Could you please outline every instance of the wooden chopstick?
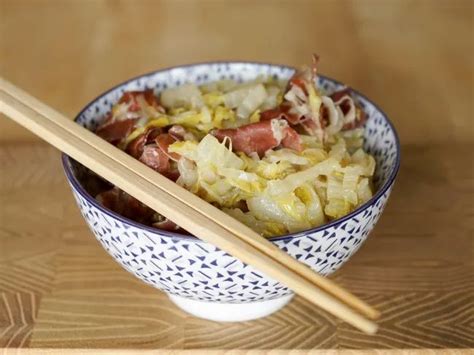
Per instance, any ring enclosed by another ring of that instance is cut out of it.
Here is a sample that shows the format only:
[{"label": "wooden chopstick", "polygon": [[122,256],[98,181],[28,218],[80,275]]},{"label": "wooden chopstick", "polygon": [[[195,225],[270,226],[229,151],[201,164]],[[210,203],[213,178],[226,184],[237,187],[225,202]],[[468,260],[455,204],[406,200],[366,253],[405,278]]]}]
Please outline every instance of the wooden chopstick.
[{"label": "wooden chopstick", "polygon": [[[81,127],[4,80],[0,79],[0,109],[15,120],[69,155],[144,203],[176,222],[184,228],[193,232],[196,236],[217,246],[283,283],[304,297],[342,319],[369,333],[375,332],[377,326],[359,315],[331,295],[340,297],[351,306],[365,304],[337,286],[334,292],[334,284],[318,275],[242,224],[147,167],[118,149],[107,143],[92,133]],[[329,295],[316,288],[312,283],[320,283]],[[349,295],[352,301],[347,302],[346,295]],[[231,223],[229,228],[227,222]]]}]

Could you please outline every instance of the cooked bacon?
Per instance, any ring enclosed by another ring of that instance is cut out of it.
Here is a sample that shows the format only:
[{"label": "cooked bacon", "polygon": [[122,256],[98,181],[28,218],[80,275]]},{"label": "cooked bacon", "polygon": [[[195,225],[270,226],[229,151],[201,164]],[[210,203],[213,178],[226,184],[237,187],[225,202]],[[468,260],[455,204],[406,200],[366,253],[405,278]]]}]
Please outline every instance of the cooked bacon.
[{"label": "cooked bacon", "polygon": [[243,152],[247,154],[255,152],[261,156],[268,150],[278,146],[280,142],[275,138],[271,126],[271,120],[268,120],[242,126],[234,129],[218,129],[213,131],[212,133],[218,140],[223,141],[225,137],[229,137],[232,142],[232,146],[233,150]]},{"label": "cooked bacon", "polygon": [[155,212],[150,208],[142,203],[138,200],[122,191],[121,190],[121,195],[125,201],[124,207],[122,212],[120,213],[129,218],[140,222],[145,223],[152,217]]},{"label": "cooked bacon", "polygon": [[102,205],[107,208],[114,211],[118,212],[118,198],[119,192],[118,188],[115,187],[111,189],[100,193],[96,196],[97,201]]},{"label": "cooked bacon", "polygon": [[169,219],[165,219],[162,221],[158,222],[154,222],[152,225],[153,227],[158,228],[163,230],[172,231],[176,231],[180,229],[180,227],[170,220]]},{"label": "cooked bacon", "polygon": [[176,163],[171,161],[170,168],[167,172],[164,173],[165,176],[169,179],[175,182],[177,181],[180,176],[180,173],[177,167]]},{"label": "cooked bacon", "polygon": [[106,208],[125,217],[138,222],[154,226],[158,228],[169,230],[175,230],[172,224],[165,224],[161,226],[156,225],[151,221],[156,212],[151,209],[133,197],[122,191],[116,187],[112,188],[97,195],[96,198],[99,203]]},{"label": "cooked bacon", "polygon": [[317,69],[319,62],[320,58],[318,54],[314,53],[312,55],[312,68],[311,66],[312,72],[312,77],[314,80],[317,76]]},{"label": "cooked bacon", "polygon": [[161,132],[161,128],[150,128],[144,133],[140,135],[126,145],[125,151],[132,156],[137,159],[139,159],[143,152],[145,145],[150,143],[154,143],[156,138]]},{"label": "cooked bacon", "polygon": [[280,145],[280,143],[285,147],[301,150],[301,141],[297,132],[287,125],[282,130],[281,138],[275,137],[275,133],[272,128],[272,122],[275,120],[267,120],[243,126],[233,129],[222,129],[214,130],[212,133],[218,140],[223,141],[225,137],[229,137],[232,142],[232,146],[233,150],[243,152],[247,154],[256,153],[260,156],[263,156],[266,151],[274,148]]},{"label": "cooked bacon", "polygon": [[339,106],[343,114],[346,115],[349,111],[351,107],[350,100],[353,100],[350,94],[350,91],[348,87],[344,89],[336,92],[330,95],[330,97],[336,105],[338,102],[337,106]]},{"label": "cooked bacon", "polygon": [[144,91],[133,91],[125,92],[120,99],[118,103],[124,103],[129,104],[129,112],[136,112],[142,109],[138,97],[142,96],[146,102],[151,106],[155,108],[158,112],[163,113],[165,112],[164,108],[159,104],[157,99],[152,89],[148,89]]},{"label": "cooked bacon", "polygon": [[[341,100],[346,96],[347,96],[353,100],[356,110],[356,117],[354,121],[346,124],[342,127],[342,130],[349,130],[361,127],[365,124],[366,120],[366,114],[362,109],[352,97],[350,88],[346,87],[333,93],[329,96],[335,103]],[[350,105],[347,100],[342,100],[338,105],[345,116],[350,110]]]},{"label": "cooked bacon", "polygon": [[185,136],[187,132],[185,128],[183,126],[179,125],[173,125],[173,126],[169,128],[168,133],[169,134],[174,138],[177,140],[184,140],[184,136]]},{"label": "cooked bacon", "polygon": [[286,103],[282,103],[281,105],[276,108],[267,110],[262,112],[260,115],[261,122],[262,121],[268,120],[276,118],[281,118],[285,119],[291,124],[295,125],[300,123],[300,119],[295,115],[290,113],[289,111],[291,107]]},{"label": "cooked bacon", "polygon": [[148,135],[147,133],[143,133],[130,142],[127,146],[125,150],[126,152],[135,158],[138,159],[140,158],[143,152],[144,147],[147,141],[147,137]]},{"label": "cooked bacon", "polygon": [[176,181],[180,175],[175,162],[171,161],[169,156],[171,153],[166,154],[162,148],[157,145],[158,144],[153,143],[144,146],[142,155],[140,156],[139,160],[156,171],[173,181]]},{"label": "cooked bacon", "polygon": [[[165,112],[162,106],[158,103],[157,98],[153,95],[153,90],[149,89],[144,91],[135,91],[125,92],[120,99],[118,103],[121,104],[125,103],[129,106],[125,108],[126,112],[118,115],[119,116],[114,116],[112,112],[108,114],[103,124],[97,128],[96,133],[103,138],[113,144],[117,145],[123,142],[126,136],[131,133],[135,122],[140,118],[140,113],[135,113],[142,110],[147,104],[154,108],[158,112],[163,113]],[[138,145],[133,150],[138,153],[143,143],[139,140],[134,143]],[[140,100],[141,97],[144,100]],[[131,114],[127,114],[128,111]]]},{"label": "cooked bacon", "polygon": [[[313,84],[316,78],[317,68],[319,57],[313,53],[313,64],[311,68],[306,67],[296,71],[290,79],[287,87],[285,91],[285,101],[277,108],[265,111],[261,113],[261,119],[266,120],[276,118],[282,118],[286,120],[293,126],[301,125],[310,135],[314,135],[321,136],[321,131],[327,124],[324,120],[323,112],[320,109],[319,117],[313,118],[314,114],[309,107],[308,100],[309,102],[307,86]],[[286,96],[290,92],[292,95],[293,100]],[[306,114],[304,109],[306,104]]]},{"label": "cooked bacon", "polygon": [[313,136],[317,135],[318,131],[318,128],[315,122],[311,119],[307,119],[301,122],[301,125],[308,134]]},{"label": "cooked bacon", "polygon": [[[125,138],[132,130],[136,121],[142,117],[145,113],[142,112],[143,106],[149,105],[154,108],[154,112],[165,113],[164,109],[159,104],[151,89],[144,91],[139,91],[125,92],[119,100],[119,104],[126,104],[129,105],[121,108],[114,115],[114,110],[107,115],[104,121],[96,130],[96,134],[116,145],[123,142]],[[140,96],[143,100],[139,100]]]},{"label": "cooked bacon", "polygon": [[[284,119],[294,126],[300,125],[311,135],[315,135],[317,127],[314,121],[308,118],[304,117],[298,118],[294,115],[288,112],[289,108],[287,105],[283,104],[279,106],[279,107],[262,112],[260,117],[262,121],[271,119],[280,118]],[[324,106],[321,106],[320,116],[321,124],[323,128],[328,124],[327,112],[325,112]]]},{"label": "cooked bacon", "polygon": [[312,64],[311,68],[307,67],[297,70],[295,72],[289,81],[286,89],[286,93],[290,89],[292,85],[298,86],[303,90],[306,95],[308,94],[306,87],[307,84],[312,84],[316,78],[317,74],[317,66],[319,62],[319,56],[313,52],[312,60]]},{"label": "cooked bacon", "polygon": [[179,125],[173,125],[168,131],[169,134],[174,138],[181,141],[184,140],[196,140],[195,136],[185,128],[183,126]]},{"label": "cooked bacon", "polygon": [[[282,118],[286,120],[293,126],[300,125],[304,128],[307,133],[311,135],[321,135],[321,130],[329,125],[329,120],[327,108],[322,104],[319,112],[319,126],[311,117],[303,116],[299,117],[291,111],[291,102],[285,100],[279,107],[262,112],[260,116],[262,121],[278,118]],[[313,62],[312,71],[308,68],[296,71],[292,78],[289,81],[286,93],[294,86],[299,86],[307,96],[306,84],[313,82],[316,78],[317,64],[319,59],[317,55],[313,55]],[[347,87],[328,96],[335,102],[340,101],[338,105],[345,116],[350,110],[352,105],[349,99],[353,100],[350,94],[350,89]],[[365,114],[361,108],[354,102],[356,109],[356,117],[355,121],[345,124],[341,130],[350,130],[362,126],[366,119]],[[347,96],[347,101],[343,98]]]},{"label": "cooked bacon", "polygon": [[145,143],[149,144],[150,143],[154,143],[157,137],[162,133],[162,129],[160,128],[154,127],[156,128],[152,128],[148,131],[147,142]]},{"label": "cooked bacon", "polygon": [[[286,103],[282,103],[279,107],[262,112],[260,116],[262,121],[277,118],[282,118],[288,121],[292,126],[300,125],[306,130],[308,134],[312,135],[316,134],[317,127],[314,121],[304,116],[299,118],[295,115],[289,112],[290,108]],[[320,113],[320,117],[321,127],[324,129],[328,124],[328,115],[325,107],[321,104]]]},{"label": "cooked bacon", "polygon": [[161,133],[161,128],[152,128],[143,133],[130,142],[125,149],[127,153],[134,157],[153,169],[172,180],[175,181],[179,178],[179,171],[175,165],[171,164],[170,159],[174,161],[179,160],[180,155],[175,153],[169,152],[168,148],[170,144],[174,143],[177,140],[167,133]]},{"label": "cooked bacon", "polygon": [[177,139],[173,138],[174,137],[167,133],[163,133],[163,134],[158,135],[155,140],[155,141],[157,145],[167,157],[175,161],[178,161],[181,157],[180,155],[176,153],[170,152],[168,150],[169,145],[170,145],[177,141]]},{"label": "cooked bacon", "polygon": [[345,130],[351,130],[353,129],[362,127],[365,123],[367,119],[367,117],[365,113],[360,107],[356,106],[356,119],[352,122],[345,124],[342,128],[343,132]]},{"label": "cooked bacon", "polygon": [[301,151],[303,150],[302,141],[299,135],[295,130],[288,126],[284,129],[285,135],[282,140],[281,144],[283,147],[292,149],[297,151]]},{"label": "cooked bacon", "polygon": [[[280,106],[280,117],[285,118],[292,126],[301,125],[310,135],[317,136],[322,140],[324,136],[323,130],[327,122],[324,122],[323,113],[320,108],[319,112],[313,112],[309,102],[309,98],[308,87],[314,85],[317,75],[317,67],[319,60],[319,56],[313,53],[313,62],[311,68],[305,67],[295,72],[289,81],[284,96],[285,100]],[[274,116],[278,111],[267,112],[265,117],[271,117],[272,113]]]},{"label": "cooked bacon", "polygon": [[346,87],[342,89],[337,91],[336,91],[329,95],[330,98],[335,102],[339,101],[341,99],[345,96],[350,96],[350,88]]},{"label": "cooked bacon", "polygon": [[145,146],[142,154],[139,159],[143,163],[160,173],[165,174],[169,170],[170,166],[169,158],[158,146],[154,144],[150,144]]},{"label": "cooked bacon", "polygon": [[107,122],[102,125],[98,127],[95,133],[99,136],[112,144],[117,145],[123,141],[131,132],[137,119],[126,119],[124,120],[119,120],[111,122]]},{"label": "cooked bacon", "polygon": [[320,108],[320,120],[321,126],[323,129],[329,125],[329,113],[327,107],[322,104]]},{"label": "cooked bacon", "polygon": [[305,85],[305,79],[301,76],[297,76],[301,73],[296,72],[294,76],[289,80],[289,85],[294,85],[300,87],[307,95],[307,91]]},{"label": "cooked bacon", "polygon": [[147,223],[155,212],[133,197],[122,191],[116,187],[96,195],[97,201],[105,207],[123,216],[140,222]]},{"label": "cooked bacon", "polygon": [[264,111],[260,113],[260,120],[263,121],[264,121],[277,118],[282,118],[282,115],[284,115],[283,108],[282,110],[281,106],[278,106],[278,107]]}]

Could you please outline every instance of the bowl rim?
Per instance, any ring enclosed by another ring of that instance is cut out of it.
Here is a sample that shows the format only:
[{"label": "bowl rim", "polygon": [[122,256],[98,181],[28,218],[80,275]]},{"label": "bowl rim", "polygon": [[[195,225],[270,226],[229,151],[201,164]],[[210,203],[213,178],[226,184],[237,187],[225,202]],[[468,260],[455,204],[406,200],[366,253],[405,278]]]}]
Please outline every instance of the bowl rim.
[{"label": "bowl rim", "polygon": [[[351,86],[349,86],[352,92],[372,104],[380,113],[386,121],[394,134],[396,150],[396,156],[395,165],[390,174],[387,180],[373,196],[366,202],[348,214],[342,217],[316,227],[293,233],[267,238],[271,242],[293,239],[324,230],[341,224],[357,215],[370,206],[378,202],[382,197],[392,186],[399,171],[400,163],[401,150],[399,137],[395,127],[386,114],[381,108],[366,96]],[[146,231],[156,235],[177,239],[206,243],[206,242],[190,234],[183,234],[159,229],[137,222],[108,209],[103,206],[91,195],[85,190],[72,171],[71,167],[71,163],[73,159],[63,152],[61,159],[65,174],[72,187],[89,203],[102,212],[113,218],[117,219],[123,223]],[[202,65],[224,64],[265,65],[292,70],[296,70],[296,68],[291,66],[265,62],[251,61],[224,61],[213,61],[199,62],[168,67],[152,71],[139,75],[133,77],[114,86],[98,95],[87,104],[83,108],[74,118],[74,123],[94,104],[99,100],[113,91],[132,82],[163,72],[181,68],[187,68]],[[345,86],[345,84],[328,76],[318,74],[319,77],[336,84]]]}]

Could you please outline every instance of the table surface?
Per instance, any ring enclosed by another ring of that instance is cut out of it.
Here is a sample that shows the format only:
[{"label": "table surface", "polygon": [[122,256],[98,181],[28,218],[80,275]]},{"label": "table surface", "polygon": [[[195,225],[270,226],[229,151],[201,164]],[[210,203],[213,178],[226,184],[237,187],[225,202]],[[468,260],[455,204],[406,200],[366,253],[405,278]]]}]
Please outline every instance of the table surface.
[{"label": "table surface", "polygon": [[298,65],[308,61],[313,50],[321,54],[321,72],[345,82],[372,97],[389,115],[399,131],[402,144],[402,166],[392,197],[381,220],[361,250],[332,278],[382,311],[379,332],[374,336],[364,335],[298,298],[277,314],[261,320],[236,324],[221,324],[192,318],[173,306],[164,294],[142,283],[121,268],[100,246],[81,219],[61,170],[59,153],[5,117],[0,117],[0,347],[117,349],[160,348],[182,349],[357,348],[463,348],[474,346],[473,199],[473,2],[469,1],[183,1],[39,1],[0,0],[0,74],[71,117],[100,92],[123,80],[144,72],[177,64],[220,59],[256,60]]}]

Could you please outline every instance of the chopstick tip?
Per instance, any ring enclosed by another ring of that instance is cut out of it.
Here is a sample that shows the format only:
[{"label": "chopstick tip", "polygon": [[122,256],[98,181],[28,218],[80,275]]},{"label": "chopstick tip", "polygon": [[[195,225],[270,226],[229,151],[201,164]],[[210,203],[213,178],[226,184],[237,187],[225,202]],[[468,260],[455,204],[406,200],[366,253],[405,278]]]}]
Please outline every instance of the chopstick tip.
[{"label": "chopstick tip", "polygon": [[381,312],[375,309],[371,308],[370,312],[367,313],[367,315],[370,319],[375,320],[379,319],[381,316]]}]

